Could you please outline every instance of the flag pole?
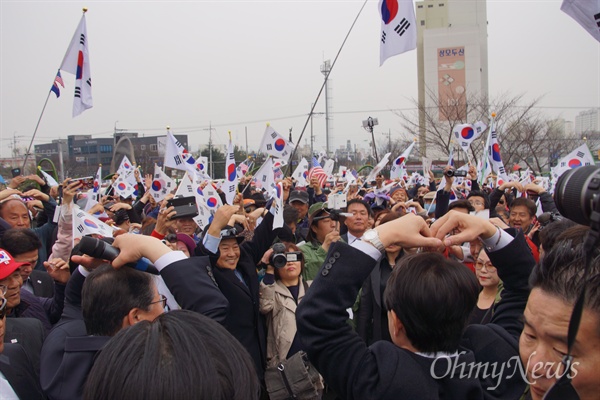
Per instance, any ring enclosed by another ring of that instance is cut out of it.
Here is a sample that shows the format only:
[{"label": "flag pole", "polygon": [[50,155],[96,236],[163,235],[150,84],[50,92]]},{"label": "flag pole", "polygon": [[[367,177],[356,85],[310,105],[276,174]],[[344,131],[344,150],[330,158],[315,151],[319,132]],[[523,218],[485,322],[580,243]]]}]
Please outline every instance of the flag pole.
[{"label": "flag pole", "polygon": [[25,155],[25,157],[22,168],[23,169],[21,169],[24,173],[27,160],[32,146],[38,129],[42,118],[49,99],[50,95],[52,91],[50,89],[44,104],[43,108],[39,117],[31,140],[27,151]]},{"label": "flag pole", "polygon": [[[335,65],[338,58],[353,28],[367,3],[368,0],[365,0],[362,6],[354,20],[341,45],[330,67],[313,104],[304,125],[300,135],[297,140],[297,143],[301,143],[301,140],[309,122],[312,118],[316,105],[325,86],[327,82],[332,70]],[[291,174],[291,162],[289,162],[284,173],[284,177],[290,172]],[[292,160],[295,155],[297,149],[296,145],[288,161]]]}]

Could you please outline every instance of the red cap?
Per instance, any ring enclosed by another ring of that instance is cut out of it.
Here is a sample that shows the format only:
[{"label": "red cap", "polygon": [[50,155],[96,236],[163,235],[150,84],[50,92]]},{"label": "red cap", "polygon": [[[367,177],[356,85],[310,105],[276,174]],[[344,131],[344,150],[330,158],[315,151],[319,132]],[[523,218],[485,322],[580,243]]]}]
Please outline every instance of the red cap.
[{"label": "red cap", "polygon": [[10,254],[6,250],[0,249],[0,281],[6,278],[9,276],[16,270],[26,263],[16,262]]}]

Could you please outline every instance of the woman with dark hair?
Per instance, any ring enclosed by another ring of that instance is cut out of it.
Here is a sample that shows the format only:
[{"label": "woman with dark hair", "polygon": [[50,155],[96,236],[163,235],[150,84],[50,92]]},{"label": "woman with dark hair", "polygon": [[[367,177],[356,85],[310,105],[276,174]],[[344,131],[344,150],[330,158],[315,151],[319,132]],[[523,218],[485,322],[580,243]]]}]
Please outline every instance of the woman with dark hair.
[{"label": "woman with dark hair", "polygon": [[298,304],[304,296],[309,286],[308,282],[304,281],[301,274],[304,268],[304,262],[302,252],[294,243],[284,242],[286,251],[285,256],[289,258],[287,262],[282,268],[275,268],[270,261],[274,249],[269,249],[260,261],[266,265],[266,274],[260,286],[260,312],[266,316],[267,336],[267,367],[275,365],[302,350],[300,340],[296,334],[296,326],[295,311]]},{"label": "woman with dark hair", "polygon": [[167,399],[245,400],[258,399],[260,388],[251,358],[241,344],[218,323],[207,317],[191,311],[178,310],[163,314],[151,322],[143,321],[119,332],[107,343],[98,356],[89,374],[82,398],[99,400],[126,399],[130,400]]},{"label": "woman with dark hair", "polygon": [[490,322],[493,314],[493,307],[496,302],[500,300],[500,296],[502,288],[502,283],[498,275],[496,267],[492,265],[489,257],[483,249],[480,249],[478,256],[476,258],[475,266],[477,279],[482,289],[479,293],[476,307],[474,309],[469,318],[468,324],[486,324]]}]

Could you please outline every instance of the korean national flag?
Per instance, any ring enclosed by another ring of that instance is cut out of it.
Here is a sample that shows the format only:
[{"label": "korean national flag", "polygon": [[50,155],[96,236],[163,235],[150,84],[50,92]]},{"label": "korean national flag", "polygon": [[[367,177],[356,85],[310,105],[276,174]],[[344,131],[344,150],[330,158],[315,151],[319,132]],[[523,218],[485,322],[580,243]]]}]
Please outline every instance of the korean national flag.
[{"label": "korean national flag", "polygon": [[294,145],[277,132],[269,125],[268,125],[266,129],[260,146],[259,151],[266,153],[274,157],[283,159],[284,160],[288,160],[292,153],[294,149]]},{"label": "korean national flag", "polygon": [[416,47],[417,32],[413,4],[413,0],[379,0],[379,11],[381,18],[380,57],[380,66],[384,63],[387,58],[415,49]]}]

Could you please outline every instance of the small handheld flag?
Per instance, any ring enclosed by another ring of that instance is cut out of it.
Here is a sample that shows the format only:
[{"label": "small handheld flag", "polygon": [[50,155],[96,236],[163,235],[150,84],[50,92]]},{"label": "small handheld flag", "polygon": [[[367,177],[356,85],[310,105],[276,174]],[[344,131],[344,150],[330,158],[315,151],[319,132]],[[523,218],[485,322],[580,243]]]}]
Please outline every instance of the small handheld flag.
[{"label": "small handheld flag", "polygon": [[59,85],[63,88],[65,87],[64,82],[60,73],[60,70],[58,70],[57,74],[54,80],[53,84],[51,88],[51,91],[55,93],[56,97],[59,98],[60,96],[60,90]]}]

